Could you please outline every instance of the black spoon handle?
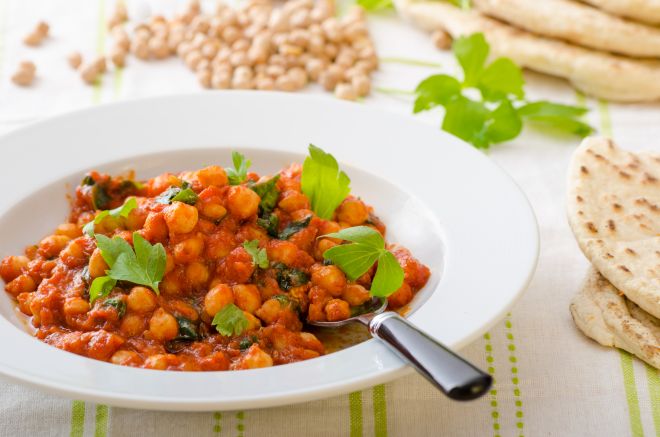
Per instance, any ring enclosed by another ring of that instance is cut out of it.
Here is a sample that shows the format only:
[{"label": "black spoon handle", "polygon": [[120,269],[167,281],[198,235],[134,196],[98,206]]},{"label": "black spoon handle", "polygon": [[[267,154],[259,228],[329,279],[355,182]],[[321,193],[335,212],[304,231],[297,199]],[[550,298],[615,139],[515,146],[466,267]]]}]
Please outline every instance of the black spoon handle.
[{"label": "black spoon handle", "polygon": [[401,317],[397,313],[388,311],[375,316],[369,324],[369,329],[372,335],[382,340],[405,361],[411,365],[421,374],[451,399],[458,400],[470,400],[478,398],[487,392],[492,382],[491,376],[477,368],[429,336]]}]

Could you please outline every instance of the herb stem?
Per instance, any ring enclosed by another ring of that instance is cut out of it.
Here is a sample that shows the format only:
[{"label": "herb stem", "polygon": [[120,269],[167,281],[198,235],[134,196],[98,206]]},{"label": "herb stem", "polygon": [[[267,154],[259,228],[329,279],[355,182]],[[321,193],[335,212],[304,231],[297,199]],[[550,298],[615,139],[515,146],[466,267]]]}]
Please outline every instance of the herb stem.
[{"label": "herb stem", "polygon": [[381,57],[379,61],[386,63],[391,63],[409,65],[424,67],[435,68],[440,68],[443,66],[439,63],[414,59],[402,57]]}]

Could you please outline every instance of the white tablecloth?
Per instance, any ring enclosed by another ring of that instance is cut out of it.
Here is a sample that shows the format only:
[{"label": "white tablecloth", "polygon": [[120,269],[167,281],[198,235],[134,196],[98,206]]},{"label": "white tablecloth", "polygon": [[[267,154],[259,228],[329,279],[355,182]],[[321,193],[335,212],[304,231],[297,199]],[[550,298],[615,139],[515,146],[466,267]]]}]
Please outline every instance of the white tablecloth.
[{"label": "white tablecloth", "polygon": [[[0,377],[0,436],[166,436],[185,435],[254,436],[270,435],[433,436],[591,436],[660,435],[660,377],[656,371],[624,353],[598,346],[575,330],[567,307],[585,275],[587,263],[575,244],[564,215],[564,182],[567,163],[579,140],[569,136],[547,136],[529,129],[511,143],[494,147],[489,156],[510,173],[527,195],[536,211],[541,231],[541,255],[535,279],[509,316],[482,338],[462,351],[467,358],[493,373],[496,382],[490,395],[471,403],[451,403],[416,375],[368,390],[321,401],[275,409],[214,413],[164,413],[123,409],[59,398],[25,388]],[[66,63],[66,54],[75,49],[90,57],[103,49],[107,43],[103,24],[113,5],[113,0],[0,0],[0,133],[45,116],[90,105],[169,93],[202,92],[194,77],[175,59],[157,63],[144,63],[130,58],[130,67],[120,72],[107,74],[99,87],[84,86]],[[370,18],[370,26],[383,62],[374,82],[377,87],[411,90],[423,77],[442,69],[452,71],[456,69],[451,57],[434,49],[428,36],[398,21],[391,13]],[[586,99],[590,122],[628,149],[660,149],[660,107],[652,105],[619,106]],[[526,75],[528,93],[531,99],[549,98],[573,104],[580,99],[564,82],[530,73]],[[29,89],[16,88],[9,79],[19,60],[32,59],[38,66],[38,81]],[[362,103],[385,108],[412,118],[410,98],[376,93]],[[52,37],[40,49],[27,48],[19,42],[40,18],[50,22]],[[406,58],[443,64],[441,68],[407,65],[386,58]],[[172,8],[177,1],[155,0],[149,3],[156,10]],[[430,113],[418,117],[439,126],[439,115]]]}]

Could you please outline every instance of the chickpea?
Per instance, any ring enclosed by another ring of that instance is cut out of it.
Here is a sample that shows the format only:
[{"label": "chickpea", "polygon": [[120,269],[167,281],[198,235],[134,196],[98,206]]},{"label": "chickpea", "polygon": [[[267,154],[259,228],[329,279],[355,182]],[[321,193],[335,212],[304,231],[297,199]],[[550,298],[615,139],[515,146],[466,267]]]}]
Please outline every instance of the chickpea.
[{"label": "chickpea", "polygon": [[82,239],[77,239],[75,240],[71,240],[67,246],[62,250],[60,254],[60,258],[64,264],[71,268],[72,268],[84,265],[87,261],[87,256],[85,253],[85,247],[84,249],[85,241]]},{"label": "chickpea", "polygon": [[211,219],[216,220],[222,219],[227,213],[227,211],[225,207],[218,203],[210,203],[203,205],[202,211],[203,215]]},{"label": "chickpea", "polygon": [[269,367],[273,366],[273,362],[272,357],[261,349],[254,343],[248,350],[242,358],[240,362],[240,368],[245,369],[251,369]]},{"label": "chickpea", "polygon": [[17,299],[19,308],[22,313],[28,316],[32,316],[31,305],[32,301],[34,297],[35,293],[29,292],[20,293],[16,298]]},{"label": "chickpea", "polygon": [[95,278],[106,275],[105,271],[110,268],[103,258],[99,249],[95,249],[90,258],[88,265],[88,270],[91,278]]},{"label": "chickpea", "polygon": [[413,296],[412,290],[408,284],[404,282],[400,288],[388,297],[388,303],[391,307],[396,308],[402,307],[411,301]]},{"label": "chickpea", "polygon": [[259,205],[261,198],[252,189],[239,185],[230,187],[227,199],[226,206],[231,215],[241,220],[246,219],[257,214]]},{"label": "chickpea", "polygon": [[360,225],[367,221],[369,217],[369,212],[365,204],[361,200],[353,198],[349,198],[344,200],[337,210],[337,217],[340,222],[344,222],[351,226],[355,226]]},{"label": "chickpea", "polygon": [[282,310],[282,306],[277,299],[267,299],[255,313],[257,316],[267,324],[273,324],[277,319],[279,314]]},{"label": "chickpea", "polygon": [[237,89],[250,89],[254,88],[254,81],[253,76],[252,69],[243,65],[239,65],[235,70],[232,79],[232,88]]},{"label": "chickpea", "polygon": [[324,253],[329,249],[337,245],[338,244],[331,239],[327,238],[324,238],[317,240],[314,255],[315,259],[320,261],[324,259]]},{"label": "chickpea", "polygon": [[154,313],[149,321],[149,331],[156,340],[165,341],[175,338],[178,334],[178,324],[174,316],[165,311],[163,308],[158,308]]},{"label": "chickpea", "polygon": [[371,82],[366,74],[357,74],[351,78],[351,83],[357,94],[359,96],[363,97],[369,94],[371,89]]},{"label": "chickpea", "polygon": [[162,241],[166,239],[168,235],[168,226],[164,214],[154,212],[150,212],[147,216],[145,221],[143,230],[145,238],[150,241]]},{"label": "chickpea", "polygon": [[67,60],[70,66],[75,70],[79,68],[82,63],[82,57],[80,53],[78,52],[74,52],[70,54],[69,55],[67,59]]},{"label": "chickpea", "polygon": [[52,235],[43,239],[39,244],[39,251],[43,256],[47,258],[51,258],[56,256],[64,249],[71,239],[64,235]]},{"label": "chickpea", "polygon": [[242,312],[245,316],[248,322],[246,329],[248,331],[259,329],[261,326],[261,321],[256,317],[252,314],[245,311]]},{"label": "chickpea", "polygon": [[23,271],[27,269],[30,260],[25,256],[8,256],[4,258],[0,264],[0,276],[6,283],[10,282],[20,275]]},{"label": "chickpea", "polygon": [[433,42],[436,48],[443,50],[447,50],[451,48],[452,40],[450,35],[446,32],[440,29],[433,31],[431,37]]},{"label": "chickpea", "polygon": [[282,91],[291,92],[297,90],[297,86],[294,79],[287,75],[284,75],[277,78],[275,82],[276,89]]},{"label": "chickpea", "polygon": [[274,239],[268,243],[266,247],[268,259],[274,262],[280,262],[286,265],[291,265],[295,263],[299,249],[293,242]]},{"label": "chickpea", "polygon": [[320,59],[316,58],[312,58],[307,61],[305,66],[308,76],[309,74],[310,79],[315,81],[319,80],[319,78],[323,71],[324,63]]},{"label": "chickpea", "polygon": [[254,313],[261,305],[261,296],[257,287],[251,284],[247,285],[240,284],[233,286],[233,291],[235,304],[241,309],[249,313]]},{"label": "chickpea", "polygon": [[196,178],[204,188],[211,186],[216,186],[221,187],[227,185],[228,179],[225,171],[222,167],[216,166],[210,166],[204,168],[200,170],[195,173]]},{"label": "chickpea", "polygon": [[33,292],[37,287],[35,280],[30,276],[26,274],[21,274],[5,285],[5,290],[13,296],[17,296],[22,293],[26,293]]},{"label": "chickpea", "polygon": [[154,310],[158,304],[157,297],[153,291],[145,287],[139,286],[134,286],[131,290],[127,297],[127,307],[129,311],[139,313],[146,313]]},{"label": "chickpea", "polygon": [[275,88],[275,82],[272,78],[265,76],[267,77],[257,77],[256,82],[256,88],[259,90],[274,90]]},{"label": "chickpea", "polygon": [[193,262],[187,266],[185,272],[186,278],[190,284],[194,287],[202,287],[208,282],[209,278],[209,272],[208,267],[204,264],[200,262]]},{"label": "chickpea", "polygon": [[310,209],[310,204],[308,198],[303,194],[297,191],[293,190],[287,190],[282,195],[282,199],[279,201],[278,206],[285,211],[290,212],[302,209]]},{"label": "chickpea", "polygon": [[92,64],[88,64],[81,66],[80,73],[82,80],[88,84],[95,84],[101,74],[96,65]]},{"label": "chickpea", "polygon": [[200,62],[204,59],[199,51],[195,50],[191,50],[190,52],[186,54],[184,60],[186,64],[191,70],[195,70]]},{"label": "chickpea", "polygon": [[174,202],[166,208],[164,217],[168,228],[171,234],[183,234],[191,232],[196,226],[198,219],[198,212],[195,207],[181,202]]},{"label": "chickpea", "polygon": [[318,80],[321,85],[328,91],[333,91],[337,85],[344,77],[344,73],[343,69],[339,65],[331,64],[326,70],[321,73]]},{"label": "chickpea", "polygon": [[78,237],[82,235],[82,230],[77,224],[73,223],[64,223],[59,225],[56,229],[55,234],[58,235],[63,235],[68,237],[72,239]]},{"label": "chickpea", "polygon": [[120,350],[115,352],[110,359],[110,363],[121,365],[139,365],[141,361],[140,357],[137,353],[133,351],[124,350]]},{"label": "chickpea", "polygon": [[149,45],[149,39],[141,39],[135,38],[131,45],[131,52],[139,59],[143,60],[147,60],[150,54]]},{"label": "chickpea", "polygon": [[224,72],[213,73],[211,80],[211,84],[212,88],[217,89],[228,89],[231,84],[231,74]]},{"label": "chickpea", "polygon": [[37,46],[41,44],[44,39],[48,36],[49,30],[49,26],[46,22],[42,21],[37,24],[37,25],[29,34],[24,37],[23,41],[26,45],[33,46]]},{"label": "chickpea", "polygon": [[312,283],[317,286],[325,290],[333,296],[337,297],[341,295],[347,284],[345,275],[339,268],[333,265],[328,266],[322,266],[316,269],[312,273]]},{"label": "chickpea", "polygon": [[75,297],[71,298],[67,298],[64,303],[63,308],[64,314],[67,316],[73,316],[87,313],[90,308],[90,304],[85,300],[79,297]]},{"label": "chickpea", "polygon": [[111,49],[110,53],[110,57],[111,61],[115,67],[119,68],[123,68],[125,65],[126,51],[116,46]]},{"label": "chickpea", "polygon": [[165,275],[159,285],[159,289],[162,294],[167,295],[177,295],[181,293],[182,287],[178,271],[174,270],[169,274]]},{"label": "chickpea", "polygon": [[232,26],[227,26],[222,32],[222,38],[226,43],[230,44],[237,40],[240,36],[239,30],[236,27]]},{"label": "chickpea", "polygon": [[204,251],[204,239],[200,236],[196,236],[187,239],[175,245],[173,252],[173,257],[177,263],[189,263],[196,260],[199,255]]},{"label": "chickpea", "polygon": [[362,304],[368,301],[371,297],[368,290],[362,286],[357,284],[349,284],[343,292],[341,298],[347,302],[351,306],[357,306]]},{"label": "chickpea", "polygon": [[150,356],[146,359],[144,364],[146,368],[150,369],[159,370],[166,370],[169,365],[169,360],[170,354],[155,354]]},{"label": "chickpea", "polygon": [[336,86],[335,91],[335,97],[345,100],[352,101],[356,100],[358,96],[357,93],[351,84],[345,83],[341,83]]},{"label": "chickpea", "polygon": [[206,69],[199,69],[196,74],[198,81],[202,87],[207,88],[211,88],[211,84],[212,74],[210,70]]},{"label": "chickpea", "polygon": [[227,285],[222,283],[211,288],[204,298],[204,309],[207,315],[214,317],[217,313],[219,311],[227,305],[234,302],[234,295],[232,289]]},{"label": "chickpea", "polygon": [[24,61],[19,64],[18,70],[14,74],[11,79],[14,84],[21,86],[27,86],[31,85],[34,80],[36,71],[36,66],[30,61]]},{"label": "chickpea", "polygon": [[326,304],[325,309],[325,314],[328,321],[335,321],[344,320],[350,317],[350,308],[348,302],[340,299],[332,299]]}]

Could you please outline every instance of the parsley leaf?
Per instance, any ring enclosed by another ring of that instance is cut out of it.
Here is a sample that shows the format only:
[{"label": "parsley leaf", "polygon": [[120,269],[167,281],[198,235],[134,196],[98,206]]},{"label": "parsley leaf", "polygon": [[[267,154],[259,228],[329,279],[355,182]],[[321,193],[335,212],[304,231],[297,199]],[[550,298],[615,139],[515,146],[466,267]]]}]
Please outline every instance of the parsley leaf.
[{"label": "parsley leaf", "polygon": [[294,287],[297,287],[305,284],[309,282],[309,275],[305,271],[289,267],[282,263],[276,263],[273,267],[275,268],[277,281],[280,288],[286,291]]},{"label": "parsley leaf", "polygon": [[107,306],[112,307],[116,310],[119,318],[122,318],[125,314],[127,305],[125,301],[119,297],[113,297],[108,299],[103,302],[103,306]]},{"label": "parsley leaf", "polygon": [[127,218],[130,212],[138,206],[136,199],[132,197],[126,200],[123,205],[119,207],[112,210],[105,210],[98,214],[93,220],[86,224],[83,228],[83,232],[89,236],[94,237],[95,230],[94,227],[97,224],[101,223],[105,218],[109,216],[115,218],[124,217],[122,218]]},{"label": "parsley leaf", "polygon": [[463,82],[464,87],[476,86],[479,81],[483,68],[489,54],[490,48],[482,33],[476,33],[469,36],[460,37],[454,41],[452,48],[453,52],[462,68],[464,73]]},{"label": "parsley leaf", "polygon": [[343,271],[350,280],[355,280],[365,273],[378,261],[378,266],[370,290],[371,296],[384,297],[389,296],[403,285],[404,273],[402,268],[392,253],[385,248],[385,242],[381,234],[372,228],[365,226],[357,226],[326,235],[323,237],[337,238],[353,242],[352,243],[335,246],[325,251],[324,258],[329,259]]},{"label": "parsley leaf", "polygon": [[199,334],[198,334],[196,325],[189,319],[181,316],[177,316],[176,318],[179,330],[179,335],[174,339],[181,341],[195,341],[199,339]]},{"label": "parsley leaf", "polygon": [[302,191],[310,200],[312,209],[314,213],[323,219],[331,219],[335,210],[343,200],[347,197],[350,192],[350,179],[344,172],[339,170],[338,164],[335,158],[330,154],[315,146],[310,143],[309,150],[310,155],[304,160],[301,182]]},{"label": "parsley leaf", "polygon": [[191,186],[188,182],[184,181],[180,187],[173,186],[169,188],[158,196],[155,200],[157,203],[166,204],[170,204],[175,201],[179,201],[191,205],[195,205],[198,199],[198,195],[192,190]]},{"label": "parsley leaf", "polygon": [[243,247],[246,251],[252,258],[254,266],[264,269],[268,268],[269,262],[266,250],[258,248],[259,240],[253,240],[251,241],[246,241],[243,243]]},{"label": "parsley leaf", "polygon": [[393,4],[392,0],[357,0],[357,4],[367,11],[372,12],[381,10],[392,9],[394,5]]},{"label": "parsley leaf", "polygon": [[230,303],[217,312],[214,317],[212,323],[220,334],[224,336],[239,335],[247,329],[248,325],[248,320],[244,313],[235,304]]},{"label": "parsley leaf", "polygon": [[263,215],[257,219],[257,225],[261,227],[266,230],[268,234],[272,237],[278,237],[279,218],[276,214],[272,213],[263,214]]},{"label": "parsley leaf", "polygon": [[461,90],[460,82],[456,79],[450,76],[443,74],[438,74],[429,77],[419,83],[415,91],[417,95],[414,105],[413,113],[418,113],[422,111],[427,110],[439,105],[446,105],[451,99],[460,94]]},{"label": "parsley leaf", "polygon": [[[111,278],[116,281],[122,280],[152,288],[155,292],[159,293],[158,285],[164,274],[166,262],[166,253],[162,244],[152,245],[136,231],[133,235],[134,250],[125,240],[118,236],[111,238],[100,234],[96,236],[97,244],[103,258],[110,268],[106,273]],[[90,299],[92,293],[90,289]],[[91,287],[94,288],[94,282]]]},{"label": "parsley leaf", "polygon": [[259,195],[261,199],[259,206],[261,215],[269,213],[274,209],[277,204],[277,201],[279,197],[279,191],[276,185],[280,177],[279,174],[266,181],[259,183],[248,183],[248,187],[250,188]]},{"label": "parsley leaf", "polygon": [[247,176],[247,171],[251,165],[251,161],[247,159],[244,155],[238,152],[234,151],[232,153],[232,159],[234,168],[227,167],[225,170],[228,176],[229,184],[232,185],[238,185],[242,183],[246,180]]},{"label": "parsley leaf", "polygon": [[[581,136],[585,136],[593,132],[593,128],[579,119],[586,111],[585,109],[545,101],[531,102],[525,101],[524,82],[521,69],[509,58],[497,58],[491,64],[486,64],[490,48],[483,34],[477,33],[472,35],[458,38],[454,41],[453,51],[463,71],[462,81],[444,74],[433,75],[420,82],[415,91],[417,97],[413,109],[413,113],[429,110],[437,106],[444,106],[445,112],[441,128],[480,149],[487,149],[492,144],[510,140],[518,136],[522,130],[523,121],[549,125],[553,128]],[[456,4],[464,4],[464,0],[451,0]],[[464,88],[476,93],[463,94]],[[478,93],[477,99],[472,97]]]},{"label": "parsley leaf", "polygon": [[280,232],[278,236],[280,240],[286,240],[308,226],[312,218],[311,214],[304,219],[299,221],[294,221],[290,223]]},{"label": "parsley leaf", "polygon": [[113,279],[108,276],[102,276],[94,279],[90,287],[89,292],[89,299],[91,305],[98,299],[108,296],[116,284],[116,280]]}]

